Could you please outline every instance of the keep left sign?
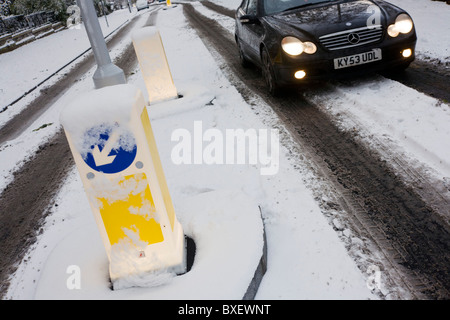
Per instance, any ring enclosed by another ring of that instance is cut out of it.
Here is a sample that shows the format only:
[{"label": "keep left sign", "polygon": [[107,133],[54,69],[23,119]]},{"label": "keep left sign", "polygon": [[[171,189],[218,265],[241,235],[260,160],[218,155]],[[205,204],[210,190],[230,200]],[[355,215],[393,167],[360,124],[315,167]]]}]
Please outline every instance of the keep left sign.
[{"label": "keep left sign", "polygon": [[85,139],[88,141],[96,141],[90,146],[90,150],[83,158],[86,164],[92,169],[98,172],[109,174],[113,174],[121,172],[128,168],[135,160],[137,152],[137,147],[135,139],[132,133],[128,131],[120,133],[117,126],[109,127],[102,126],[92,128],[85,133]]}]

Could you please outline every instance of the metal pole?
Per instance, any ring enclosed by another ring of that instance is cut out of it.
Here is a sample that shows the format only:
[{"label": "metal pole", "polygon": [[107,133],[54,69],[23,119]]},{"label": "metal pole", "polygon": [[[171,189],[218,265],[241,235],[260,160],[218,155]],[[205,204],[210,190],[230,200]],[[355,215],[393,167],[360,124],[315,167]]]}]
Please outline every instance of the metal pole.
[{"label": "metal pole", "polygon": [[93,0],[77,0],[78,4],[80,8],[86,30],[98,67],[93,76],[94,84],[97,89],[108,86],[127,83],[126,82],[124,71],[112,63],[109,54],[94,7]]}]

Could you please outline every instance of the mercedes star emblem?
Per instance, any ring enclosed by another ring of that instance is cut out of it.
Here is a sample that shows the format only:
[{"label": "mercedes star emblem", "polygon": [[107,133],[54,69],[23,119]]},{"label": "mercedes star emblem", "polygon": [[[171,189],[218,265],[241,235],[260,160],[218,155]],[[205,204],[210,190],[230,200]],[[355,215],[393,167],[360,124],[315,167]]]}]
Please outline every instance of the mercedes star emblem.
[{"label": "mercedes star emblem", "polygon": [[360,41],[360,36],[358,34],[354,33],[350,33],[347,38],[348,42],[352,44],[358,44]]}]

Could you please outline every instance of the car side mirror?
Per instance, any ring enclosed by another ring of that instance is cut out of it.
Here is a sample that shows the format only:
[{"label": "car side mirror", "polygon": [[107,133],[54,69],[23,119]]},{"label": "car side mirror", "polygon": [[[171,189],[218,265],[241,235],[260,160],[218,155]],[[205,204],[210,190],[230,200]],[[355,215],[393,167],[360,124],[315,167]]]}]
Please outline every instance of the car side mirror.
[{"label": "car side mirror", "polygon": [[259,20],[256,15],[244,15],[239,18],[241,19],[239,19],[242,24],[255,24],[259,23]]}]

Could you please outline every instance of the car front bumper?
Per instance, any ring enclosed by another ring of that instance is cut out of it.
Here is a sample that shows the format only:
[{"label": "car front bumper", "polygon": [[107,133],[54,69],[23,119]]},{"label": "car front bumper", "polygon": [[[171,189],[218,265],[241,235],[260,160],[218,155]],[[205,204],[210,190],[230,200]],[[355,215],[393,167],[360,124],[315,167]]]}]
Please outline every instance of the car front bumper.
[{"label": "car front bumper", "polygon": [[[408,65],[415,59],[416,34],[402,41],[385,41],[381,43],[368,46],[366,45],[349,49],[327,52],[323,50],[319,51],[312,55],[303,54],[300,58],[283,57],[281,63],[274,63],[274,70],[278,83],[283,84],[298,84],[315,81],[345,78],[378,72]],[[334,59],[371,51],[374,49],[381,49],[382,55],[381,60],[339,69],[335,69]],[[307,75],[301,79],[296,79],[294,74],[298,71],[303,71]],[[401,53],[406,49],[412,49],[412,55],[406,58]]]}]

